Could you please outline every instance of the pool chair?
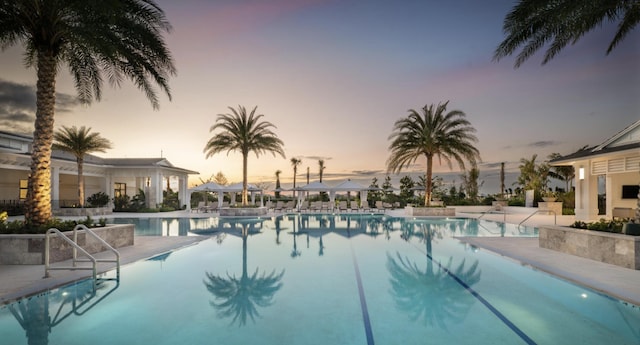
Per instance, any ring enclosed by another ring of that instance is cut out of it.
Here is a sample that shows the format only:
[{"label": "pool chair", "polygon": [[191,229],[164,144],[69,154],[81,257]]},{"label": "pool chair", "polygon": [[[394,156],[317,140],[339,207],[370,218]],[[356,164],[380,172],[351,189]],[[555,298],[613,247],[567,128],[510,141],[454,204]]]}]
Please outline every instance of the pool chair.
[{"label": "pool chair", "polygon": [[383,205],[383,202],[379,200],[375,202],[375,207],[376,211],[384,211],[385,209]]},{"label": "pool chair", "polygon": [[331,211],[330,205],[329,204],[331,203],[327,202],[322,202],[321,207],[321,211]]},{"label": "pool chair", "polygon": [[218,211],[218,203],[219,202],[215,201],[213,203],[206,207],[206,212],[213,212]]},{"label": "pool chair", "polygon": [[286,210],[284,211],[292,211],[294,210],[296,205],[295,206],[295,201],[288,201],[285,205],[284,209]]},{"label": "pool chair", "polygon": [[357,201],[350,201],[349,210],[349,211],[353,212],[357,212],[359,210],[358,203]]},{"label": "pool chair", "polygon": [[317,212],[321,211],[322,207],[322,202],[320,201],[313,201],[310,208],[311,211],[315,211]]},{"label": "pool chair", "polygon": [[274,211],[279,212],[281,212],[285,206],[284,202],[282,201],[277,201],[276,204]]},{"label": "pool chair", "polygon": [[369,206],[369,202],[367,201],[362,201],[360,210],[363,212],[371,212],[371,208]]},{"label": "pool chair", "polygon": [[190,211],[195,212],[193,211],[199,212],[203,211],[205,207],[205,203],[204,201],[200,201],[197,206]]},{"label": "pool chair", "polygon": [[345,201],[340,201],[338,204],[338,208],[339,212],[342,212],[347,210],[347,202]]},{"label": "pool chair", "polygon": [[299,210],[300,212],[304,212],[309,211],[309,202],[307,201],[303,201],[300,206]]}]

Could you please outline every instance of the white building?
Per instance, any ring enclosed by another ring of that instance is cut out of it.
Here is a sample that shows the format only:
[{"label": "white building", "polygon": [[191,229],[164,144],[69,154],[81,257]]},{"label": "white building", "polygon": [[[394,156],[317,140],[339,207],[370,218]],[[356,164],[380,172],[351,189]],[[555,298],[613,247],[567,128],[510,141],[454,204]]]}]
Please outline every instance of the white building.
[{"label": "white building", "polygon": [[[601,144],[551,161],[552,166],[571,165],[575,170],[575,210],[576,220],[587,221],[593,221],[602,218],[613,218],[613,208],[634,210],[637,206],[637,189],[640,182],[640,119]],[[599,215],[598,200],[598,186],[604,185],[605,209],[605,215]]]},{"label": "white building", "polygon": [[[180,204],[189,207],[188,176],[197,172],[173,166],[166,158],[102,158],[89,154],[84,157],[83,174],[85,181],[85,193],[86,197],[98,192],[104,192],[112,199],[116,196],[123,195],[134,196],[141,188],[145,193],[148,207],[154,207],[163,202],[163,190],[167,185],[169,179],[178,181],[178,196]],[[32,137],[0,131],[0,203],[18,203],[26,198],[27,180],[30,170]],[[66,201],[77,202],[77,165],[75,157],[68,153],[54,150],[52,154],[51,169],[51,193],[52,205],[54,209]]]}]

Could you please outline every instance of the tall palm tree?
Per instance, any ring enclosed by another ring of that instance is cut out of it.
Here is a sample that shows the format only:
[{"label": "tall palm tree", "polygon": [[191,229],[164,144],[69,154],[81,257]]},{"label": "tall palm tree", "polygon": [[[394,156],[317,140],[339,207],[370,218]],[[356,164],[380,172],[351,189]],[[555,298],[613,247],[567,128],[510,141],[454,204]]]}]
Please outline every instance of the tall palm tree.
[{"label": "tall palm tree", "polygon": [[154,83],[171,98],[168,83],[168,76],[176,74],[173,60],[163,38],[163,34],[170,31],[171,27],[163,12],[153,0],[112,0],[108,1],[66,0],[0,0],[0,46],[5,47],[20,45],[24,48],[26,67],[35,67],[37,75],[36,90],[36,111],[35,130],[33,135],[31,172],[29,176],[25,215],[26,222],[37,225],[43,224],[51,218],[51,178],[50,167],[53,138],[55,98],[56,92],[55,85],[59,66],[66,64],[71,72],[80,101],[87,104],[100,99],[103,81],[105,77],[113,85],[119,85],[124,78],[130,78],[137,87],[143,91],[156,110],[159,102]]},{"label": "tall palm tree", "polygon": [[283,172],[280,170],[276,170],[275,174],[276,178],[276,188],[275,197],[277,200],[280,196],[280,190],[281,186],[280,179],[280,174]]},{"label": "tall palm tree", "polygon": [[326,169],[325,162],[323,159],[319,159],[318,161],[319,171],[319,182],[322,183],[324,170]]},{"label": "tall palm tree", "polygon": [[84,193],[84,183],[83,170],[84,156],[89,153],[96,152],[104,152],[112,147],[111,143],[108,139],[102,138],[98,132],[90,133],[91,129],[83,126],[78,129],[76,126],[68,127],[64,126],[59,131],[54,133],[54,138],[53,149],[64,151],[73,154],[76,159],[78,172],[77,176],[78,184],[78,200],[80,207],[83,207],[85,198]]},{"label": "tall palm tree", "polygon": [[293,169],[293,189],[294,189],[293,193],[294,199],[296,194],[295,189],[296,185],[296,181],[297,169],[300,164],[301,166],[302,160],[294,157],[290,159]]},{"label": "tall palm tree", "polygon": [[514,53],[518,48],[523,47],[515,62],[516,68],[532,56],[542,47],[550,43],[545,53],[542,63],[544,65],[554,57],[569,43],[574,44],[584,35],[595,28],[600,26],[606,21],[618,23],[617,31],[606,51],[607,55],[633,30],[640,20],[640,5],[637,0],[592,0],[586,1],[564,0],[521,0],[506,16],[503,25],[503,30],[507,36],[500,44],[494,53],[494,60],[499,60]]},{"label": "tall palm tree", "polygon": [[399,172],[404,168],[409,166],[419,158],[426,157],[426,170],[425,205],[430,206],[432,190],[432,182],[433,160],[436,156],[440,161],[444,160],[451,169],[452,158],[463,170],[465,158],[473,164],[480,159],[478,150],[472,144],[478,141],[474,134],[475,130],[467,119],[465,113],[459,110],[445,111],[449,102],[443,103],[439,103],[437,107],[425,105],[422,109],[422,116],[418,111],[411,109],[408,116],[395,122],[393,131],[389,138],[392,142],[389,146],[391,153],[387,161],[387,171],[392,172]]},{"label": "tall palm tree", "polygon": [[240,151],[243,158],[243,177],[242,206],[248,205],[247,178],[247,166],[248,156],[250,152],[254,152],[258,158],[261,153],[271,152],[275,157],[277,152],[285,159],[283,147],[283,143],[270,128],[276,128],[272,123],[265,121],[261,121],[263,114],[256,114],[257,106],[248,114],[244,106],[238,106],[237,110],[229,106],[232,114],[219,114],[215,124],[210,128],[210,132],[220,130],[220,132],[214,135],[207,143],[204,149],[207,158],[222,151],[227,151],[227,154],[232,151]]}]

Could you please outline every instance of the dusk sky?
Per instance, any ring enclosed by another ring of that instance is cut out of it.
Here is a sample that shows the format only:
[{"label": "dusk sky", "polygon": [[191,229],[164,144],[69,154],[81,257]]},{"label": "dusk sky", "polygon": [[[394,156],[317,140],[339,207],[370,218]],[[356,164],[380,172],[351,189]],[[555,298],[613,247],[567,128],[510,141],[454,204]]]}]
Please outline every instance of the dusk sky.
[{"label": "dusk sky", "polygon": [[[277,126],[275,133],[284,141],[287,158],[269,156],[249,157],[249,181],[275,183],[275,170],[282,170],[282,181],[288,184],[292,179],[291,157],[302,158],[297,181],[306,183],[306,168],[310,167],[312,181],[317,179],[318,159],[325,159],[325,181],[354,179],[368,185],[374,175],[383,180],[388,152],[388,137],[395,121],[407,115],[409,110],[449,100],[449,110],[462,110],[477,131],[483,178],[496,180],[500,162],[506,162],[509,171],[516,171],[520,159],[537,153],[541,161],[554,151],[567,155],[586,145],[597,145],[640,118],[640,29],[633,32],[608,56],[604,55],[616,28],[608,23],[567,48],[544,67],[539,53],[518,69],[513,68],[514,57],[492,62],[493,52],[504,37],[502,30],[503,19],[516,2],[511,0],[467,1],[271,0],[178,1],[158,0],[174,29],[166,38],[179,74],[170,81],[173,101],[162,95],[159,111],[154,111],[148,99],[128,81],[116,90],[105,83],[102,101],[88,106],[77,106],[73,99],[76,93],[66,67],[62,68],[57,83],[58,103],[55,126],[87,126],[113,142],[114,148],[99,157],[165,157],[176,166],[197,171],[202,175],[191,177],[192,185],[220,171],[232,182],[242,181],[241,154],[219,154],[206,160],[203,151],[217,114],[230,112],[227,107],[257,107],[266,120]],[[0,54],[0,130],[32,134],[35,109],[35,70],[23,67],[22,47],[11,47]],[[458,176],[459,170],[436,166],[436,174]],[[425,162],[420,159],[408,172],[424,172]]]}]

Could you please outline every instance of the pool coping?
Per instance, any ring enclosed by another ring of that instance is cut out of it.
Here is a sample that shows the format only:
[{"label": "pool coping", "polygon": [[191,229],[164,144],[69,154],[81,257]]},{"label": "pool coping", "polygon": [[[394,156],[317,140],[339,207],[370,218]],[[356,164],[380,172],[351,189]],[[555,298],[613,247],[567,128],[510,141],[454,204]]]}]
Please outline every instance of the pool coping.
[{"label": "pool coping", "polygon": [[524,265],[578,285],[583,286],[598,292],[640,307],[640,271],[575,256],[539,247],[537,237],[530,238],[514,237],[454,237],[460,241],[504,257]]}]

